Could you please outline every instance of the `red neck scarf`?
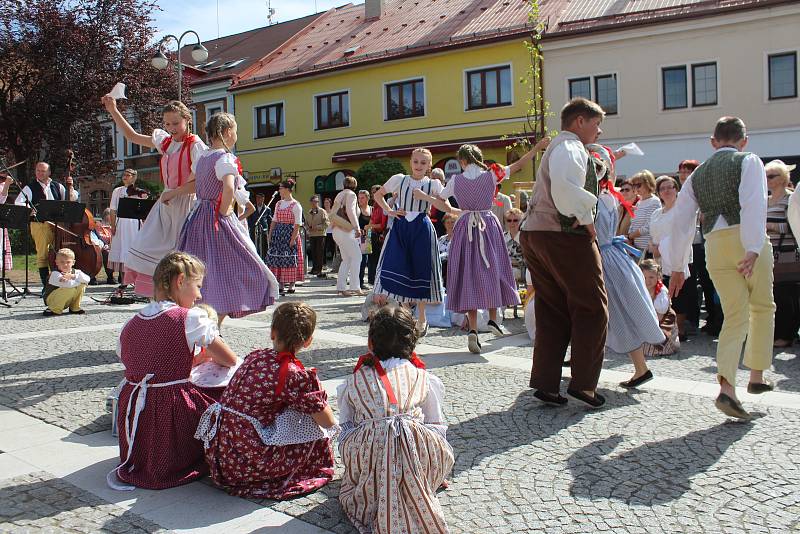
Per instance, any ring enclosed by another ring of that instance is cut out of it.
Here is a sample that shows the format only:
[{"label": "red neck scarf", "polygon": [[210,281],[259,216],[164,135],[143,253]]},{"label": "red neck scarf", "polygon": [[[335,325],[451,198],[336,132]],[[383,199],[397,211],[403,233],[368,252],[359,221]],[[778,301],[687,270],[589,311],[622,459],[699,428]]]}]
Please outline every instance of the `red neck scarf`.
[{"label": "red neck scarf", "polygon": [[[182,167],[180,164],[181,159],[185,157],[191,169],[191,153],[190,149],[196,140],[196,136],[192,134],[187,134],[184,139],[179,153],[178,168],[178,186],[183,185]],[[165,156],[168,148],[173,140],[173,136],[168,136],[163,142],[160,149]],[[159,162],[160,177],[162,184],[166,184],[163,172],[163,166]]]},{"label": "red neck scarf", "polygon": [[623,196],[620,192],[616,190],[613,184],[609,178],[606,177],[599,181],[599,186],[600,190],[605,190],[619,201],[631,218],[635,218],[635,215],[631,204],[625,200]]},{"label": "red neck scarf", "polygon": [[275,396],[279,397],[284,389],[288,373],[289,364],[293,363],[301,369],[305,369],[303,365],[296,357],[294,353],[286,351],[282,351],[278,353],[278,357],[280,364],[278,379],[275,391]]},{"label": "red neck scarf", "polygon": [[[390,404],[397,405],[398,402],[386,372],[378,358],[371,353],[367,353],[359,357],[358,361],[353,371],[353,375],[365,364],[374,368],[380,379],[386,391],[388,400]],[[421,369],[425,369],[425,364],[413,351],[409,360],[414,366]]]},{"label": "red neck scarf", "polygon": [[664,287],[663,281],[662,280],[658,280],[655,287],[655,293],[654,297],[657,297],[661,292]]}]

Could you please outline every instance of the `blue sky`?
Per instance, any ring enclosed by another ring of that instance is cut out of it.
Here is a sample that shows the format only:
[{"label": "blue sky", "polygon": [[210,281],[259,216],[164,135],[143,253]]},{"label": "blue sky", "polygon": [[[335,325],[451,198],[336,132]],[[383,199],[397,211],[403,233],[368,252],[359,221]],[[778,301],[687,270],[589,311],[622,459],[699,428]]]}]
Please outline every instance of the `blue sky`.
[{"label": "blue sky", "polygon": [[[196,31],[202,40],[208,40],[245,31],[267,25],[267,0],[217,0],[190,0],[158,0],[162,10],[154,13],[159,37],[166,34],[179,35],[189,29]],[[347,4],[348,0],[271,0],[271,6],[276,11],[274,21],[283,22],[311,14],[316,11],[324,11],[330,8]],[[349,0],[354,3],[363,3],[363,0]],[[219,17],[217,17],[217,4],[219,8]]]}]

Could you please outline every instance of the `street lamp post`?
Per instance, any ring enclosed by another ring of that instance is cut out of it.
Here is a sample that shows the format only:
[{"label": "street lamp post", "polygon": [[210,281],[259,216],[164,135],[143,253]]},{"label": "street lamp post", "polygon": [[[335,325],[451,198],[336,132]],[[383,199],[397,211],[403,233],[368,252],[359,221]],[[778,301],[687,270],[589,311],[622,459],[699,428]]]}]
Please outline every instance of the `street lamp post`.
[{"label": "street lamp post", "polygon": [[197,42],[192,49],[191,54],[194,61],[201,63],[206,61],[208,57],[208,51],[203,45],[197,33],[192,30],[186,30],[180,37],[170,34],[163,37],[157,46],[157,51],[151,60],[151,65],[158,70],[164,70],[168,65],[168,60],[162,49],[171,38],[177,42],[177,64],[178,86],[178,101],[181,101],[182,91],[182,65],[180,56],[182,39],[188,34],[192,34],[196,37]]}]

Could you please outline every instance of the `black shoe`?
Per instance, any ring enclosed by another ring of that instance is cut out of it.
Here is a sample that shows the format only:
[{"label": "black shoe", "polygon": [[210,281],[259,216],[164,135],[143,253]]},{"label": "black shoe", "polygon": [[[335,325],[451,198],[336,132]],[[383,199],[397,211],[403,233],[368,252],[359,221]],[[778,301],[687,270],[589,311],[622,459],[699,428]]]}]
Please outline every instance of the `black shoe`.
[{"label": "black shoe", "polygon": [[605,399],[603,396],[596,392],[593,398],[579,390],[568,389],[567,394],[581,401],[594,408],[602,407],[605,403]]},{"label": "black shoe", "polygon": [[734,399],[721,392],[715,401],[716,408],[728,416],[748,421],[752,419],[752,415],[745,411],[739,401]]},{"label": "black shoe", "polygon": [[508,331],[494,321],[489,319],[488,324],[489,329],[497,336],[502,336],[510,334]]},{"label": "black shoe", "polygon": [[43,286],[46,286],[48,283],[50,273],[49,268],[45,267],[43,268],[39,268],[38,270],[40,278],[41,281]]},{"label": "black shoe", "polygon": [[69,312],[70,314],[81,315],[86,313],[84,309],[72,310],[70,308]]},{"label": "black shoe", "polygon": [[91,278],[88,284],[90,286],[97,286],[98,284],[98,282],[96,278]]},{"label": "black shoe", "polygon": [[679,334],[679,341],[683,343],[683,342],[687,342],[688,340],[689,339],[687,334]]},{"label": "black shoe", "polygon": [[548,393],[541,390],[536,390],[534,393],[534,397],[547,404],[558,405],[564,405],[568,403],[568,399],[564,397],[559,394]]},{"label": "black shoe", "polygon": [[626,388],[633,389],[638,387],[654,378],[652,372],[649,370],[644,373],[644,374],[637,378],[632,379],[620,383],[621,386]]},{"label": "black shoe", "polygon": [[328,277],[329,276],[325,273],[316,274],[317,278],[323,279],[327,279]]},{"label": "black shoe", "polygon": [[48,317],[57,315],[56,313],[49,309],[45,309],[42,315]]},{"label": "black shoe", "polygon": [[751,394],[760,394],[774,390],[774,384],[770,381],[766,380],[762,383],[748,383],[747,392]]},{"label": "black shoe", "polygon": [[562,367],[570,367],[571,365],[571,360],[564,360],[562,363]]}]

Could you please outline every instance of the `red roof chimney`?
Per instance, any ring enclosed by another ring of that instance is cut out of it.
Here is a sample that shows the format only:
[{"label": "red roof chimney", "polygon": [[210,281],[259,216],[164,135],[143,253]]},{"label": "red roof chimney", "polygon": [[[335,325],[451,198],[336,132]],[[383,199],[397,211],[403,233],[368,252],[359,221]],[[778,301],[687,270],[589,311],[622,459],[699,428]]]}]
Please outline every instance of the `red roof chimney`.
[{"label": "red roof chimney", "polygon": [[384,7],[384,0],[365,0],[365,17],[367,20],[380,18],[383,13]]}]

